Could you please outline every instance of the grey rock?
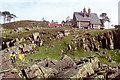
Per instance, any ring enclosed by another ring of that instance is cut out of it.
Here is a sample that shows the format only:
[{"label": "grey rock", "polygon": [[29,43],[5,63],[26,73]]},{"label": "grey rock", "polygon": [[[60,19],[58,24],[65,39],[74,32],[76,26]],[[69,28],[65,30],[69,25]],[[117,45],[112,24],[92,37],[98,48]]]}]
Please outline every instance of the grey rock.
[{"label": "grey rock", "polygon": [[68,44],[68,50],[71,50],[72,48],[70,44]]}]

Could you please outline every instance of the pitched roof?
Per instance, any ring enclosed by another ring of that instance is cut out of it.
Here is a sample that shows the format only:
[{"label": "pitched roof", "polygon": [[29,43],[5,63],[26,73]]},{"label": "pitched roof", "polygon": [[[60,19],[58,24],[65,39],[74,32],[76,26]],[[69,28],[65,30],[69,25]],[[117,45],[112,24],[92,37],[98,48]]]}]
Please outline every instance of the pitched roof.
[{"label": "pitched roof", "polygon": [[77,21],[90,21],[92,25],[93,24],[101,24],[101,23],[96,13],[90,13],[90,17],[88,17],[88,13],[85,18],[83,15],[83,13],[79,12],[74,12],[74,14],[76,18]]}]

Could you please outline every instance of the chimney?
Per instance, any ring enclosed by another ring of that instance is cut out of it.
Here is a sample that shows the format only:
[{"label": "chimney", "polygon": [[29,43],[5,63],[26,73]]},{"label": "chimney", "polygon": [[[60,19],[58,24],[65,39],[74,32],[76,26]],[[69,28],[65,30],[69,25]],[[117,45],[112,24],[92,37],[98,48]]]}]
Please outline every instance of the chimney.
[{"label": "chimney", "polygon": [[88,17],[90,17],[91,11],[90,7],[88,10]]},{"label": "chimney", "polygon": [[86,8],[84,8],[83,11],[83,16],[86,17]]},{"label": "chimney", "polygon": [[81,13],[82,15],[82,10]]}]

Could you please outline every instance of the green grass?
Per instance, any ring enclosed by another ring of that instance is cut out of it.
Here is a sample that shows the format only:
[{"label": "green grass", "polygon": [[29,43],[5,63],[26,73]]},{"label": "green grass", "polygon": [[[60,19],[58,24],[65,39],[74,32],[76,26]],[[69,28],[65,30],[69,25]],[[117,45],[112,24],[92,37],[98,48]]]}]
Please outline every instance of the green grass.
[{"label": "green grass", "polygon": [[42,27],[48,27],[48,22],[44,23],[46,22],[39,21],[27,20],[22,20],[24,21],[19,21],[13,22],[2,24],[2,26],[6,29],[14,29],[18,27],[33,27],[37,26]]},{"label": "green grass", "polygon": [[[28,37],[30,35],[35,32],[39,32],[42,33],[42,32],[46,33],[46,35],[42,35],[40,34],[41,39],[45,40],[44,41],[44,46],[38,47],[33,49],[40,50],[35,53],[36,54],[32,54],[30,55],[25,57],[25,60],[26,62],[32,58],[37,59],[43,59],[47,57],[47,56],[52,59],[60,60],[62,56],[61,54],[61,50],[64,50],[65,51],[65,55],[66,55],[72,58],[73,59],[74,57],[83,58],[81,57],[85,58],[91,56],[97,56],[99,58],[100,62],[106,64],[117,65],[119,62],[120,64],[120,53],[118,53],[119,49],[115,50],[100,49],[100,51],[105,51],[109,54],[98,56],[100,55],[97,55],[95,51],[84,52],[84,49],[79,47],[77,50],[72,49],[77,46],[76,44],[72,44],[72,39],[76,39],[72,36],[74,35],[78,35],[78,38],[76,40],[83,38],[84,36],[82,38],[83,33],[87,33],[87,32],[91,34],[93,38],[94,36],[95,38],[96,34],[105,34],[103,33],[108,32],[115,29],[105,30],[88,31],[80,30],[79,29],[77,30],[68,28],[71,26],[67,26],[69,27],[55,28],[51,28],[45,27],[39,28],[41,27],[33,29],[30,31],[22,30],[25,32],[19,33],[9,34],[10,31],[16,28],[16,27],[14,28],[12,27],[4,31],[6,32],[2,34],[2,36],[7,38],[2,41],[9,41],[16,38]],[[51,41],[47,38],[49,37],[53,37],[53,35],[56,35],[58,31],[62,31],[60,30],[69,30],[71,31],[71,35],[70,35],[66,37],[62,37],[61,39],[51,40]],[[31,27],[30,25],[28,25],[29,23],[34,25],[31,25],[33,26],[37,23],[35,22],[30,22],[28,21],[23,23],[19,22],[15,24],[23,27],[27,27],[26,25],[30,26]],[[108,62],[108,58],[106,59],[103,57],[109,57],[110,54],[112,58],[112,60],[113,58],[116,63],[112,63]],[[72,48],[69,52],[68,49],[68,45],[69,43],[72,47]],[[12,22],[12,25],[10,24],[4,24],[4,26],[6,26],[10,25],[11,26],[14,24]],[[27,43],[28,42],[29,44],[29,41],[25,41],[27,42],[22,42],[21,44]],[[42,26],[44,25],[42,22],[41,25],[38,26]],[[28,63],[32,64],[35,62],[30,62]],[[54,45],[54,47],[50,48],[50,46],[51,46]],[[20,63],[20,61],[17,61],[17,63]],[[44,47],[47,46],[48,46],[48,48]],[[8,27],[4,27],[6,28]],[[116,52],[116,56],[115,54]]]},{"label": "green grass", "polygon": [[[73,35],[77,35],[79,36],[78,39],[82,38],[83,37],[79,37],[85,32],[80,30],[79,30],[74,33],[73,32],[71,29],[72,34],[66,37],[62,37],[62,38],[57,40],[53,40],[51,41],[47,39],[47,37],[51,37],[51,35],[56,34],[57,30],[53,28],[49,29],[44,29],[47,31],[45,32],[54,31],[49,34],[50,35],[44,36],[44,39],[46,39],[44,45],[44,46],[36,48],[39,50],[39,51],[34,54],[30,54],[32,55],[26,57],[26,60],[30,60],[32,58],[39,59],[43,59],[47,57],[47,56],[52,59],[60,60],[62,56],[61,54],[61,50],[63,50],[67,53],[64,54],[67,55],[73,59],[75,57],[81,58],[83,57],[85,58],[91,56],[97,56],[99,58],[100,62],[105,64],[109,64],[113,65],[113,66],[118,64],[119,62],[120,64],[120,54],[117,53],[118,51],[119,50],[114,50],[100,49],[100,51],[105,51],[109,54],[105,55],[101,55],[101,57],[98,55],[97,55],[95,51],[84,52],[84,49],[82,48],[78,48],[77,50],[73,50],[73,47],[77,46],[71,43],[73,42],[70,40],[74,39]],[[113,61],[116,61],[116,63],[112,63],[108,62],[108,59],[102,58],[107,56],[108,58],[110,54],[112,57],[112,59],[116,59]],[[72,50],[68,51],[67,52],[68,46],[69,43],[72,47]],[[49,48],[52,44],[53,45],[56,47],[50,48]],[[118,54],[119,55],[115,55],[115,52]],[[33,62],[30,62],[30,64],[33,64]],[[45,47],[46,46],[48,46],[48,48]]]},{"label": "green grass", "polygon": [[110,31],[114,30],[116,29],[107,29],[103,30],[95,30],[88,32],[94,36],[97,34],[103,34]]}]

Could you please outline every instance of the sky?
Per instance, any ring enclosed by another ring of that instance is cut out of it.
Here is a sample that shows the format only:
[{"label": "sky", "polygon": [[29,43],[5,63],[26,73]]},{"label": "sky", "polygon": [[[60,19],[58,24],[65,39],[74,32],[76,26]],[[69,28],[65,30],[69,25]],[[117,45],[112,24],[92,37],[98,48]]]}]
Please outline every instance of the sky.
[{"label": "sky", "polygon": [[[44,19],[50,21],[51,23],[51,20],[58,21],[59,23],[63,20],[66,20],[67,16],[70,16],[70,18],[73,18],[73,13],[76,12],[80,12],[84,9],[83,8],[89,9],[87,8],[90,8],[92,13],[97,13],[98,15],[98,16],[102,13],[107,13],[108,17],[111,18],[111,22],[110,25],[117,25],[118,23],[118,3],[120,0],[0,0],[0,11],[9,11],[11,13],[15,14],[18,18],[15,19],[18,20],[35,20],[40,21],[44,16]],[[106,27],[104,28],[108,28],[108,23],[106,23]]]}]

